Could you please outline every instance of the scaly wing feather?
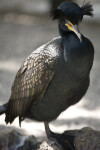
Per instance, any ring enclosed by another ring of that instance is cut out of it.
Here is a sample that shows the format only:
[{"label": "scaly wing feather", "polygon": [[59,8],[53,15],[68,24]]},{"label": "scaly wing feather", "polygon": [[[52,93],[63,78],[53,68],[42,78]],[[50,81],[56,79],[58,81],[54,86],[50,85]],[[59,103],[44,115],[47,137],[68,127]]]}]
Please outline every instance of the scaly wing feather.
[{"label": "scaly wing feather", "polygon": [[7,108],[5,121],[6,121],[7,124],[8,122],[12,123],[13,120],[18,116],[19,116],[20,123],[22,119],[23,119],[29,110],[31,106],[31,105],[36,103],[41,99],[45,92],[45,91],[54,75],[54,71],[52,70],[53,60],[51,56],[49,55],[45,53],[45,55],[43,50],[45,46],[42,46],[31,54],[22,65],[18,72],[16,76],[12,87],[12,91],[11,95]]}]

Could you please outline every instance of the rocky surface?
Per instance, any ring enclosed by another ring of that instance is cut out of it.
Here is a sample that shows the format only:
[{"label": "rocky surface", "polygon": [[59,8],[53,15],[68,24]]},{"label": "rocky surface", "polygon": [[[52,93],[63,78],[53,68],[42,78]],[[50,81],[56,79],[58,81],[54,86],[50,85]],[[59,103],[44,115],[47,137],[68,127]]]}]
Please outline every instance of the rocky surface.
[{"label": "rocky surface", "polygon": [[24,140],[24,141],[23,145],[19,146],[18,146],[17,150],[37,150],[39,146],[39,144],[36,139],[33,135],[29,136]]},{"label": "rocky surface", "polygon": [[0,126],[0,150],[37,150],[38,148],[38,143],[36,139],[33,135],[29,136],[26,136],[20,133],[20,130],[19,132],[12,128],[2,126],[4,127],[1,128]]},{"label": "rocky surface", "polygon": [[37,150],[60,150],[59,146],[58,148],[57,146],[54,142],[48,141],[49,142],[44,141],[40,146],[41,147]]},{"label": "rocky surface", "polygon": [[[100,150],[100,131],[93,130],[92,128],[86,127],[84,128],[83,128],[80,130],[74,130],[66,131],[62,134],[56,135],[56,140],[58,140],[60,145],[62,146],[62,150]],[[40,145],[40,149],[38,150],[60,150],[59,146],[56,146],[58,145],[54,142],[48,141],[49,142],[44,142]]]},{"label": "rocky surface", "polygon": [[40,144],[33,135],[29,136],[26,136],[17,131],[13,129],[5,128],[2,129],[4,130],[0,130],[0,150],[62,150],[60,149],[65,150],[100,150],[100,131],[93,130],[92,128],[86,127],[79,130],[71,130],[65,131],[65,132],[61,134],[53,133],[53,135],[54,139],[45,141]]}]

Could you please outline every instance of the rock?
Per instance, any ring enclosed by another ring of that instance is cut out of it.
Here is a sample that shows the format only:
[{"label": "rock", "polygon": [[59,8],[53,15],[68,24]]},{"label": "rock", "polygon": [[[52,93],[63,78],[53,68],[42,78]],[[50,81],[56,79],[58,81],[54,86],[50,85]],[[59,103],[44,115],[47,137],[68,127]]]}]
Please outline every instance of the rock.
[{"label": "rock", "polygon": [[[81,130],[72,130],[66,131],[62,134],[57,134],[55,133],[54,135],[56,140],[58,141],[62,148],[62,150],[100,150],[100,131],[97,131],[92,129],[88,127],[84,127],[86,128],[82,128]],[[40,145],[40,149],[38,150],[60,150],[59,145],[57,147],[57,145],[54,141],[52,146],[50,139],[49,141],[44,142]],[[56,148],[54,147],[56,144]]]},{"label": "rock", "polygon": [[8,132],[6,132],[7,130],[6,131],[4,130],[0,132],[0,150],[9,150],[7,149],[11,150],[15,150],[16,149],[16,145],[18,145],[20,143],[21,135],[17,132],[15,130],[9,131],[8,129]]},{"label": "rock", "polygon": [[[40,142],[39,144],[36,139],[33,135],[29,136],[27,136],[23,135],[14,129],[7,127],[0,127],[0,150],[62,150],[60,149],[65,150],[100,150],[100,131],[97,131],[92,129],[88,127],[83,128],[79,130],[68,130],[61,134],[55,133],[53,133],[54,140],[52,139],[53,140],[44,141],[40,146]],[[56,140],[57,142],[54,141]],[[60,144],[57,144],[58,143]]]},{"label": "rock", "polygon": [[26,138],[23,145],[17,148],[17,150],[37,150],[39,144],[37,142],[36,138],[34,136],[30,136]]},{"label": "rock", "polygon": [[39,149],[37,150],[76,150],[76,148],[74,146],[74,135],[71,135],[68,130],[68,133],[65,133],[65,132],[62,134],[53,133],[53,137],[51,141],[49,138],[49,140],[44,142],[41,144]]},{"label": "rock", "polygon": [[46,141],[41,144],[39,149],[37,150],[60,150],[60,149],[56,144],[55,142],[48,140],[50,141]]},{"label": "rock", "polygon": [[75,131],[74,130],[73,135],[75,135],[74,146],[75,144],[76,150],[100,150],[100,131],[97,131],[92,129],[88,127],[86,127],[80,130]]},{"label": "rock", "polygon": [[36,150],[38,149],[38,145],[39,145],[35,137],[33,136],[26,136],[19,133],[19,132],[12,128],[6,127],[0,127],[0,150]]}]

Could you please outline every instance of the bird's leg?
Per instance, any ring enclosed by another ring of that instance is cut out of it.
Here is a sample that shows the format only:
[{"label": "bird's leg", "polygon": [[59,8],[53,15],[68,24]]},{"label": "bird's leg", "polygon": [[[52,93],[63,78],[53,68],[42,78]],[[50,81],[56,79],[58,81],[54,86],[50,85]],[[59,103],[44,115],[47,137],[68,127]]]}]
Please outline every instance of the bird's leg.
[{"label": "bird's leg", "polygon": [[57,144],[60,149],[61,150],[63,150],[61,145],[59,144],[55,135],[57,133],[53,133],[50,129],[49,124],[46,120],[44,123],[46,134],[48,139],[49,139],[54,143],[49,144],[51,145],[56,143],[56,146]]},{"label": "bird's leg", "polygon": [[52,137],[52,131],[50,130],[49,123],[46,121],[44,122],[46,134],[48,139],[51,137]]}]

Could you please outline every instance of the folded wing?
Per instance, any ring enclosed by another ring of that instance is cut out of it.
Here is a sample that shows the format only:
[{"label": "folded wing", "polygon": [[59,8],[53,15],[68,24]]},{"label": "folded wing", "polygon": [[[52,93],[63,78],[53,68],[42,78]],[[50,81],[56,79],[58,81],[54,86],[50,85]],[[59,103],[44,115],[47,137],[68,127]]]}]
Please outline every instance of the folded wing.
[{"label": "folded wing", "polygon": [[54,75],[54,70],[53,72],[52,68],[54,61],[54,59],[49,55],[45,53],[44,48],[45,50],[45,45],[41,47],[33,52],[25,61],[20,68],[16,75],[14,82],[12,86],[12,90],[10,99],[8,103],[6,114],[6,118],[5,119],[6,123],[12,123],[14,119],[18,116],[19,116],[19,121],[21,122],[24,118],[27,113],[30,109],[32,104],[38,103],[37,102],[41,99],[45,92],[47,87],[48,87],[50,82],[52,79]]}]

